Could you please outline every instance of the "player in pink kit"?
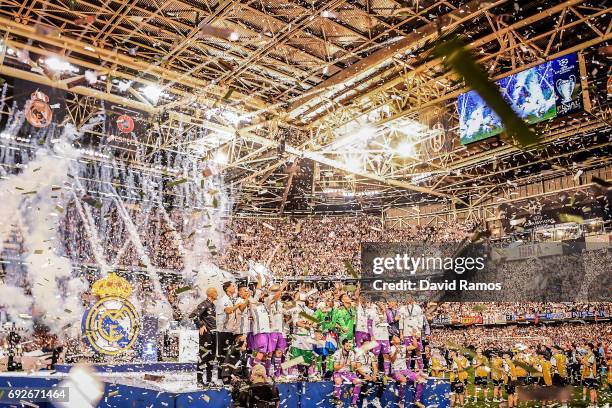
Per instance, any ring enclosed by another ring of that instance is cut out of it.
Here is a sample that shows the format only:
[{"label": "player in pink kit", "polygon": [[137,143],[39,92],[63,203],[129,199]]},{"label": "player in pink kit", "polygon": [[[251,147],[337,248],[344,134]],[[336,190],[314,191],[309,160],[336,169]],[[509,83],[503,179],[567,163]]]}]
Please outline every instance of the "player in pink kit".
[{"label": "player in pink kit", "polygon": [[390,364],[389,355],[390,351],[389,332],[389,325],[387,320],[385,303],[381,301],[377,301],[368,308],[367,311],[369,331],[371,339],[377,342],[377,346],[371,350],[373,354],[377,356],[382,353],[383,359],[384,375],[388,375],[390,371]]},{"label": "player in pink kit", "polygon": [[420,401],[423,389],[423,383],[427,381],[427,375],[421,371],[414,372],[409,369],[407,363],[408,356],[411,351],[417,349],[417,340],[413,338],[412,344],[408,345],[403,344],[398,336],[393,336],[391,349],[390,353],[391,369],[393,379],[398,382],[399,400],[398,404],[400,408],[404,407],[405,392],[407,381],[415,382],[416,391],[413,403],[420,408],[426,407]]},{"label": "player in pink kit", "polygon": [[334,397],[338,405],[341,405],[341,387],[344,382],[347,382],[353,384],[353,388],[351,402],[351,407],[356,407],[361,390],[362,382],[354,371],[358,363],[355,354],[353,350],[353,346],[350,340],[344,339],[340,348],[333,354],[334,370],[333,378],[334,382]]}]

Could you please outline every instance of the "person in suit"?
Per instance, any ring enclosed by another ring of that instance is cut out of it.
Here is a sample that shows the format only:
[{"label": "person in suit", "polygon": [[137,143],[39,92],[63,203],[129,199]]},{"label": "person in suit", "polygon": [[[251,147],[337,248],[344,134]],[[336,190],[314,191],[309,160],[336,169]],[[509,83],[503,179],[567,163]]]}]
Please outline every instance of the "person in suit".
[{"label": "person in suit", "polygon": [[[207,297],[203,302],[201,302],[190,316],[193,320],[199,332],[199,355],[197,371],[197,381],[200,386],[206,383],[211,383],[212,379],[213,362],[216,356],[217,343],[216,334],[216,317],[215,302],[218,296],[217,290],[211,287],[207,289],[206,293]],[[206,382],[204,382],[204,370],[206,374]]]}]

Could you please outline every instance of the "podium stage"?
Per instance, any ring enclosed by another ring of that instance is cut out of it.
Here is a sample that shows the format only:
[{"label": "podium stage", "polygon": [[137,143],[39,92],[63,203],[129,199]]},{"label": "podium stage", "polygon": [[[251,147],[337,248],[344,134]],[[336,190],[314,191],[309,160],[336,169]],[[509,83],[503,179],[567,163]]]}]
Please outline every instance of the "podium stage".
[{"label": "podium stage", "polygon": [[[195,386],[195,372],[189,367],[184,370],[176,370],[184,363],[145,363],[138,364],[98,365],[94,367],[104,384],[104,395],[98,404],[99,408],[141,407],[188,408],[228,408],[231,401],[230,392],[223,388],[200,389]],[[333,383],[328,381],[310,382],[277,383],[281,399],[281,408],[319,408],[332,407]],[[32,374],[20,372],[8,372],[0,373],[0,387],[55,387],[67,376],[70,365],[58,365],[56,372],[43,371]],[[362,407],[377,407],[379,401],[382,408],[397,408],[397,392],[394,381],[384,386],[373,386],[363,392]],[[429,380],[424,389],[421,401],[428,407],[446,408],[450,406],[449,398],[450,386],[447,380]],[[164,376],[164,380],[160,382],[144,380],[144,373]],[[406,407],[413,407],[409,402],[414,394],[414,387],[408,386],[406,390]],[[348,385],[343,391],[345,407],[349,406],[350,394]],[[50,402],[37,402],[38,407],[54,407]],[[10,407],[16,404],[0,403],[0,407]]]}]

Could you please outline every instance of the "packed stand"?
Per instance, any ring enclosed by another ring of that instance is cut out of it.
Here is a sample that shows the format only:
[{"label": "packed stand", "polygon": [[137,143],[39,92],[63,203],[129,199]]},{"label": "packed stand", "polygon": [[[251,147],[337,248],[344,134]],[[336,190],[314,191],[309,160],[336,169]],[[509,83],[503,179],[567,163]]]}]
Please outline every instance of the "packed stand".
[{"label": "packed stand", "polygon": [[[452,225],[424,226],[409,226],[395,229],[385,228],[379,217],[361,216],[357,217],[333,217],[266,219],[234,218],[225,225],[223,246],[213,258],[220,268],[235,272],[248,270],[250,261],[265,263],[277,277],[320,276],[324,277],[347,276],[345,263],[349,262],[358,271],[360,266],[360,243],[365,242],[407,242],[411,241],[437,243],[462,240],[474,229],[471,223],[456,223]],[[108,209],[102,217],[100,209],[89,207],[81,210],[73,203],[66,208],[59,231],[61,236],[70,237],[63,245],[65,254],[77,264],[96,265],[96,260],[80,212],[88,210],[99,228],[98,235],[103,249],[106,262],[117,268],[143,267],[141,258],[131,242],[127,228],[116,209]],[[146,253],[155,267],[170,271],[181,271],[184,267],[184,260],[179,249],[179,243],[188,248],[193,246],[193,232],[185,230],[184,215],[177,211],[167,213],[171,224],[163,217],[160,209],[152,208],[145,211],[137,207],[129,207],[130,215],[138,231]]]},{"label": "packed stand", "polygon": [[437,243],[453,241],[460,241],[472,231],[473,224],[456,223],[452,225],[426,226],[407,226],[403,228],[393,229],[384,227],[379,217],[362,216],[358,217],[325,217],[294,219],[287,218],[264,220],[257,219],[235,218],[228,226],[228,244],[225,251],[218,257],[219,266],[228,270],[237,271],[248,269],[248,260],[268,264],[271,271],[277,276],[347,276],[345,263],[349,261],[357,271],[360,266],[360,245],[364,242],[424,242]]}]

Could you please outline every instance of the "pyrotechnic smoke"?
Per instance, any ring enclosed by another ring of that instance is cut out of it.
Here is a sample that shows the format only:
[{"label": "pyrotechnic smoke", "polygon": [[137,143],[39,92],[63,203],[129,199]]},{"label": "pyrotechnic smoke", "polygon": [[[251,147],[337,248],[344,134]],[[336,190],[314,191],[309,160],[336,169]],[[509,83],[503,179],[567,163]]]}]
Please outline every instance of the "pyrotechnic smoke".
[{"label": "pyrotechnic smoke", "polygon": [[[6,279],[2,290],[14,293],[14,297],[5,297],[2,302],[14,321],[19,315],[32,316],[50,327],[53,332],[67,336],[77,335],[82,311],[80,295],[88,288],[88,283],[73,275],[71,261],[61,253],[62,245],[83,237],[60,236],[58,228],[70,201],[75,199],[76,213],[82,218],[84,230],[79,232],[89,241],[96,262],[104,275],[120,261],[120,255],[105,252],[106,245],[119,244],[122,236],[126,241],[119,253],[131,245],[147,272],[153,291],[133,299],[134,303],[140,304],[139,298],[143,298],[142,314],[160,317],[161,328],[171,319],[172,312],[161,285],[157,269],[149,251],[160,239],[160,229],[151,226],[158,216],[172,229],[178,250],[184,261],[183,278],[192,289],[179,295],[179,307],[185,312],[190,312],[202,298],[206,288],[213,286],[220,291],[223,282],[233,279],[232,275],[218,268],[214,263],[215,254],[222,250],[224,242],[224,218],[229,213],[230,199],[223,187],[223,181],[213,162],[202,163],[198,157],[188,152],[177,154],[168,165],[181,170],[171,187],[165,186],[159,174],[136,171],[132,167],[113,160],[111,153],[104,164],[83,167],[79,162],[80,151],[72,147],[71,142],[94,123],[77,131],[72,124],[65,125],[61,137],[54,139],[58,126],[54,124],[36,134],[43,142],[21,171],[0,182],[0,217],[12,223],[0,223],[0,242],[10,233],[13,224],[24,233],[24,277],[32,298],[21,289],[22,283],[14,279]],[[174,208],[179,208],[183,217],[183,226],[177,226],[164,207],[163,197],[169,187],[175,195]],[[23,114],[17,111],[10,119],[4,134],[13,139],[23,123]],[[93,190],[103,197],[97,212],[87,203],[81,202],[83,197]],[[107,215],[115,213],[121,222],[107,222]],[[147,151],[137,152],[140,161],[147,162]],[[116,178],[124,183],[120,192],[115,189]],[[10,149],[3,149],[1,159],[12,160],[7,155]],[[151,166],[159,169],[161,158]],[[119,228],[120,234],[110,228]]]},{"label": "pyrotechnic smoke", "polygon": [[[201,210],[193,210],[190,217],[185,214],[183,229],[184,235],[192,237],[191,245],[184,245],[184,263],[183,278],[199,292],[199,297],[192,292],[179,295],[179,308],[185,313],[191,312],[204,297],[205,289],[214,286],[221,295],[222,284],[226,281],[235,279],[232,275],[216,266],[213,261],[214,255],[223,249],[225,234],[225,217],[232,205],[229,196],[223,187],[223,179],[217,175],[220,171],[211,163],[205,163],[206,168],[215,176],[204,176],[201,168],[195,167],[195,163],[188,163],[196,169],[185,169],[185,176],[190,175],[194,179],[193,183],[176,186],[177,194],[190,199],[183,207],[202,208]],[[188,174],[187,170],[192,170]]]},{"label": "pyrotechnic smoke", "polygon": [[[0,238],[2,238],[6,237],[11,229],[11,225],[16,221],[16,214],[19,208],[18,202],[22,196],[23,191],[18,189],[22,188],[26,191],[30,191],[27,185],[23,187],[16,185],[14,178],[9,178],[1,183],[0,196],[3,200],[0,210],[0,215],[2,222],[0,222]],[[6,127],[1,133],[3,137],[7,138],[14,137],[17,131],[21,126],[25,118],[22,112],[18,113],[10,117]],[[3,249],[4,240],[0,239],[0,253]],[[5,155],[12,154],[13,150],[5,149]],[[11,160],[4,160],[2,161],[12,163],[15,157],[11,156]]]},{"label": "pyrotechnic smoke", "polygon": [[[30,314],[49,327],[51,331],[61,336],[73,336],[78,333],[82,310],[80,295],[88,286],[86,282],[73,276],[71,261],[60,254],[61,244],[57,236],[57,227],[68,197],[62,190],[62,186],[69,186],[69,171],[72,162],[78,159],[80,155],[79,151],[71,146],[71,142],[95,123],[91,123],[78,131],[72,124],[66,124],[60,137],[52,141],[52,148],[39,148],[33,158],[20,173],[12,175],[0,183],[0,195],[2,203],[0,210],[0,217],[5,220],[11,220],[24,228],[23,234],[23,243],[27,254],[24,259],[27,282],[32,294],[29,304],[22,290],[5,282],[2,291],[13,291],[17,296],[0,298],[10,315],[16,320],[15,312],[26,313],[25,309],[31,306]],[[3,241],[11,227],[3,224],[0,237]],[[95,118],[91,122],[97,122],[100,118]]]},{"label": "pyrotechnic smoke", "polygon": [[[31,297],[25,294],[22,288],[8,284],[0,284],[0,303],[5,309],[6,313],[14,318],[18,316],[29,316],[29,314],[32,302]],[[21,323],[21,325],[27,328],[31,328],[31,321],[26,320]]]}]

